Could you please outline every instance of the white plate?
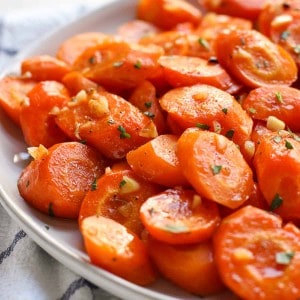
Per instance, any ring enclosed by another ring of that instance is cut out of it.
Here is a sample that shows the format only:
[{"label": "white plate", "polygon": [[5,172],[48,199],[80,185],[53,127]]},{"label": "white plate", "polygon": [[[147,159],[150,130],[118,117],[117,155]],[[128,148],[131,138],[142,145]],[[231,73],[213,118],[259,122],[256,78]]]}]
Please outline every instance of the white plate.
[{"label": "white plate", "polygon": [[[0,178],[0,187],[1,203],[14,220],[16,220],[32,239],[51,255],[72,270],[96,285],[123,299],[134,300],[155,299],[160,300],[191,299],[201,299],[184,292],[168,282],[160,280],[150,287],[146,288],[135,285],[97,267],[90,265],[88,257],[83,249],[82,239],[78,230],[77,222],[57,219],[48,216],[40,213],[28,206],[19,195],[17,188],[17,181],[24,164],[13,162],[13,155],[27,150],[20,130],[0,111],[0,139],[1,143],[0,152],[0,163],[1,167]],[[118,25],[134,18],[135,8],[137,1],[133,0],[113,0],[108,4],[101,5],[97,10],[70,24],[61,28],[49,36],[39,41],[32,47],[22,52],[4,72],[1,77],[5,74],[19,71],[20,61],[27,56],[38,54],[54,54],[62,41],[76,33],[88,31],[101,31],[107,33],[113,33]],[[232,299],[232,295],[228,293],[213,297],[208,297],[204,299]]]}]

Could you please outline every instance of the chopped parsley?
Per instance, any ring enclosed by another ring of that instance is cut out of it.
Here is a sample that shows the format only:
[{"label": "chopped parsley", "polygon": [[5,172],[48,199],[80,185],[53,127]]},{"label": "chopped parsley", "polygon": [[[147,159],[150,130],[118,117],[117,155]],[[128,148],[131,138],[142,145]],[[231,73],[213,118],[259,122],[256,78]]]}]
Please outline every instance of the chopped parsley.
[{"label": "chopped parsley", "polygon": [[294,148],[293,147],[292,143],[287,140],[285,142],[285,147],[290,150]]},{"label": "chopped parsley", "polygon": [[128,133],[127,132],[125,128],[121,125],[120,124],[117,128],[120,133],[120,138],[122,139],[127,138],[131,138],[131,135]]},{"label": "chopped parsley", "polygon": [[127,183],[126,180],[124,180],[124,179],[120,181],[119,186],[121,188]]},{"label": "chopped parsley", "polygon": [[95,178],[91,185],[91,189],[92,191],[97,190],[97,179]]},{"label": "chopped parsley", "polygon": [[222,111],[225,115],[228,113],[228,109],[227,108],[223,108]]},{"label": "chopped parsley", "polygon": [[211,168],[213,175],[216,175],[220,173],[222,169],[222,165],[215,165],[211,167]]},{"label": "chopped parsley", "polygon": [[293,251],[288,251],[286,252],[280,252],[276,253],[275,259],[277,264],[288,265],[291,261],[295,254]]},{"label": "chopped parsley", "polygon": [[270,206],[270,210],[273,211],[280,207],[283,203],[283,200],[281,196],[277,193],[276,193],[272,201]]},{"label": "chopped parsley", "polygon": [[207,40],[203,38],[200,37],[198,40],[199,44],[204,48],[206,49],[210,49],[210,46]]},{"label": "chopped parsley", "polygon": [[281,93],[280,92],[276,92],[275,94],[277,102],[282,103],[283,103],[283,98]]},{"label": "chopped parsley", "polygon": [[141,61],[138,60],[134,65],[135,68],[137,69],[141,69],[142,68],[142,64]]},{"label": "chopped parsley", "polygon": [[145,102],[144,104],[146,108],[151,108],[152,106],[152,101],[147,101],[149,102]]},{"label": "chopped parsley", "polygon": [[254,114],[256,113],[256,109],[252,107],[248,109],[249,113]]},{"label": "chopped parsley", "polygon": [[88,59],[88,60],[90,64],[95,64],[96,62],[96,58],[93,56]]},{"label": "chopped parsley", "polygon": [[209,130],[210,128],[210,126],[206,124],[201,123],[197,123],[196,126],[197,127],[204,130]]},{"label": "chopped parsley", "polygon": [[235,130],[231,129],[227,131],[225,135],[227,138],[232,139],[234,135],[234,131]]}]

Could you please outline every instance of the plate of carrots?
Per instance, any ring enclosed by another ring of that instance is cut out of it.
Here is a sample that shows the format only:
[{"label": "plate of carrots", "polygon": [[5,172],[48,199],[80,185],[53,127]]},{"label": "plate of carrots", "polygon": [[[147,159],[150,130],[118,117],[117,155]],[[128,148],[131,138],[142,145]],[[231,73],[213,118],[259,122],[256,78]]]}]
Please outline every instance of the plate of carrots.
[{"label": "plate of carrots", "polygon": [[298,75],[300,47],[298,37],[300,26],[300,2],[295,0],[259,1],[157,0],[120,1],[116,0],[60,29],[21,53],[2,75],[0,80],[1,136],[0,162],[5,172],[0,175],[1,202],[8,212],[40,246],[71,269],[100,287],[123,299],[283,299],[292,300],[300,298],[300,138],[299,134],[300,96]]}]

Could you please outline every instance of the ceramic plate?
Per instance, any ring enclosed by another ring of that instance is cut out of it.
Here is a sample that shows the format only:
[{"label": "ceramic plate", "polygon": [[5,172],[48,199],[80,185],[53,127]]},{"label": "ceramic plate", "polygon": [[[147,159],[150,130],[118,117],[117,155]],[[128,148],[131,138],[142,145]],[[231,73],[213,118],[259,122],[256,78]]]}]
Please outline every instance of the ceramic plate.
[{"label": "ceramic plate", "polygon": [[[0,110],[0,138],[1,142],[0,153],[0,163],[1,167],[0,180],[0,187],[1,203],[14,220],[15,219],[31,238],[51,255],[70,269],[105,290],[123,299],[134,300],[155,299],[160,300],[191,299],[201,299],[184,292],[170,283],[160,280],[148,288],[137,286],[111,274],[102,269],[93,266],[89,263],[89,259],[83,249],[82,239],[79,233],[77,223],[73,221],[62,220],[49,217],[38,212],[27,205],[19,195],[17,188],[17,180],[21,171],[25,165],[25,162],[14,162],[14,155],[27,151],[21,132]],[[80,19],[65,26],[43,39],[38,41],[34,46],[22,52],[5,71],[2,75],[19,71],[20,61],[26,57],[37,54],[50,54],[54,55],[60,43],[74,34],[87,31],[99,31],[112,34],[120,24],[134,18],[137,0],[113,0],[108,3],[102,5],[96,10]],[[233,299],[231,294],[223,294],[218,296],[204,298],[207,299]]]}]

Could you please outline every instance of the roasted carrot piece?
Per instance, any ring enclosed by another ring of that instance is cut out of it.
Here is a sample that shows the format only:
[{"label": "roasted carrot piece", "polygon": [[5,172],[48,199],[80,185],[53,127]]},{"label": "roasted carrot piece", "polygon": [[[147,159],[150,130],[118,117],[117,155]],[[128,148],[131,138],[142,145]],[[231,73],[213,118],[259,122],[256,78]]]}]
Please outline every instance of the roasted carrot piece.
[{"label": "roasted carrot piece", "polygon": [[37,56],[31,57],[22,61],[21,66],[21,70],[22,74],[29,73],[31,78],[38,81],[53,80],[57,81],[61,81],[66,74],[71,71],[70,66],[66,63],[54,57],[47,55],[41,55]]},{"label": "roasted carrot piece", "polygon": [[199,9],[184,0],[139,0],[137,7],[137,17],[142,20],[147,21],[165,30],[171,29],[180,23],[186,22],[190,22],[196,26],[200,23],[202,14]]},{"label": "roasted carrot piece", "polygon": [[149,81],[144,81],[135,88],[130,95],[128,101],[138,108],[147,116],[152,119],[156,126],[158,134],[164,134],[167,130],[164,113],[163,112],[156,96],[156,89],[154,85]]},{"label": "roasted carrot piece", "polygon": [[56,117],[50,113],[54,110],[63,107],[70,99],[67,89],[60,83],[56,81],[42,81],[35,86],[28,94],[30,104],[22,106],[22,109],[20,113],[20,122],[25,141],[30,146],[38,146],[41,144],[46,147],[50,147],[56,143],[67,141],[67,137],[56,124],[54,118]]},{"label": "roasted carrot piece", "polygon": [[82,91],[68,103],[66,107],[60,110],[56,115],[56,122],[61,129],[72,139],[86,142],[94,147],[107,157],[113,159],[119,159],[124,158],[127,152],[134,149],[157,136],[157,132],[156,127],[152,120],[123,98],[107,92],[98,92],[94,90],[88,92]]},{"label": "roasted carrot piece", "polygon": [[182,87],[171,90],[163,95],[160,100],[161,107],[168,112],[172,120],[178,124],[180,128],[184,129],[195,126],[217,132],[226,136],[240,146],[241,150],[244,151],[245,143],[250,137],[253,122],[249,115],[244,111],[239,103],[228,93],[212,86],[201,84],[188,87]]},{"label": "roasted carrot piece", "polygon": [[8,116],[20,127],[20,113],[23,105],[28,104],[29,99],[27,95],[31,90],[37,83],[37,82],[31,79],[27,78],[20,77],[6,76],[0,80],[0,105]]},{"label": "roasted carrot piece", "polygon": [[189,185],[183,174],[176,154],[177,143],[178,137],[174,135],[166,134],[157,137],[135,149],[127,153],[126,158],[128,163],[136,173],[145,179],[165,186],[172,187],[179,185]]},{"label": "roasted carrot piece", "polygon": [[259,186],[271,210],[277,213],[286,220],[295,219],[299,219],[300,217],[299,175],[300,169],[300,150],[299,137],[287,131],[279,131],[270,133],[261,138],[256,150],[254,158],[254,165],[257,176]]},{"label": "roasted carrot piece", "polygon": [[263,86],[291,85],[297,78],[297,67],[294,60],[288,52],[276,44],[272,42],[265,36],[255,30],[237,30],[219,34],[215,44],[217,57],[220,64],[237,80],[243,84],[251,88]]},{"label": "roasted carrot piece", "polygon": [[[189,292],[196,295],[206,296],[218,293],[225,289],[218,272],[214,257],[212,242],[210,241],[188,245],[171,245],[154,239],[150,237],[147,243],[150,255],[155,265],[163,276],[180,287]],[[220,300],[222,297],[220,294]]]},{"label": "roasted carrot piece", "polygon": [[73,219],[78,217],[80,206],[85,195],[91,187],[94,180],[104,173],[106,162],[94,149],[86,145],[76,142],[68,142],[56,144],[48,149],[43,146],[29,148],[30,152],[34,159],[22,172],[18,181],[18,188],[21,195],[30,205],[42,212],[52,216]]},{"label": "roasted carrot piece", "polygon": [[141,220],[148,231],[155,239],[171,244],[177,245],[182,244],[189,244],[201,242],[210,239],[220,222],[219,210],[216,203],[202,198],[192,189],[187,189],[177,188],[175,189],[169,189],[159,194],[148,198],[142,205],[140,211]]},{"label": "roasted carrot piece", "polygon": [[134,283],[141,285],[147,285],[152,283],[156,277],[149,258],[146,248],[141,240],[132,232],[124,226],[113,220],[102,216],[91,216],[84,219],[82,225],[81,230],[84,240],[85,247],[92,263],[114,274]]},{"label": "roasted carrot piece", "polygon": [[219,134],[194,128],[188,128],[180,137],[177,144],[177,153],[179,161],[185,176],[197,192],[204,197],[231,208],[236,208],[243,204],[251,195],[254,183],[252,176],[252,171],[246,162],[241,153],[234,143],[223,136]]},{"label": "roasted carrot piece", "polygon": [[243,100],[242,105],[245,110],[255,119],[265,121],[267,121],[268,117],[272,116],[276,117],[285,123],[287,127],[294,131],[300,131],[299,117],[300,111],[300,91],[295,88],[284,86],[272,87],[262,87],[255,89],[251,90],[247,97]]},{"label": "roasted carrot piece", "polygon": [[144,180],[135,174],[132,170],[124,169],[119,170],[115,167],[111,170],[94,182],[92,189],[87,193],[82,203],[79,215],[79,224],[81,225],[85,218],[94,215],[108,217],[120,223],[137,234],[140,235],[144,228],[139,217],[140,208],[143,202],[148,198],[160,192],[161,188]]},{"label": "roasted carrot piece", "polygon": [[167,81],[174,87],[189,86],[201,83],[211,85],[218,88],[226,91],[232,86],[234,85],[234,81],[225,70],[224,68],[217,63],[197,57],[172,55],[174,56],[161,56],[158,61],[162,68]]},{"label": "roasted carrot piece", "polygon": [[57,51],[56,56],[59,59],[65,62],[69,65],[72,66],[81,54],[87,49],[102,43],[111,37],[108,36],[100,32],[85,32],[73,36],[65,40],[60,46]]},{"label": "roasted carrot piece", "polygon": [[262,300],[285,299],[298,299],[300,295],[300,233],[298,228],[290,223],[282,227],[282,221],[278,216],[257,208],[250,206],[246,206],[229,216],[223,219],[214,237],[214,249],[216,263],[222,279],[227,286],[237,295],[243,299],[257,299]]}]

